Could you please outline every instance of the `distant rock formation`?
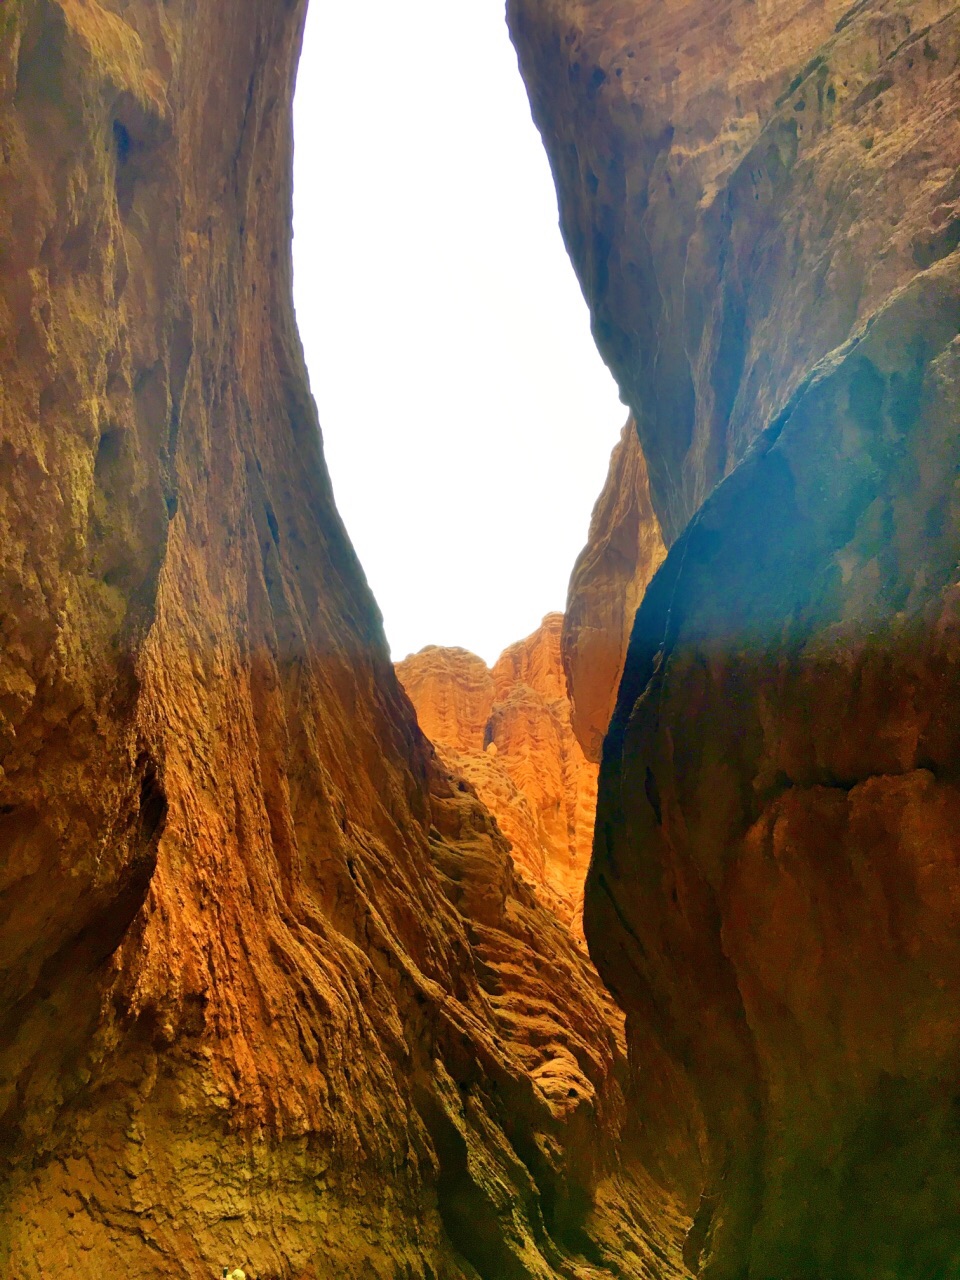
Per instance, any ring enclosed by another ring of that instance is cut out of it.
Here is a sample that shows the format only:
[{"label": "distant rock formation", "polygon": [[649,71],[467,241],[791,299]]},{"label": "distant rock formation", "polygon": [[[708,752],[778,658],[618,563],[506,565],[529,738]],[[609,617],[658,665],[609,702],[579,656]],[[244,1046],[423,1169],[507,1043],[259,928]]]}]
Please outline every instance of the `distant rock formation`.
[{"label": "distant rock formation", "polygon": [[420,728],[435,746],[461,753],[482,754],[487,743],[486,734],[496,692],[493,674],[481,657],[463,648],[430,645],[394,665],[401,684],[414,706]]},{"label": "distant rock formation", "polygon": [[570,580],[562,634],[562,659],[571,703],[573,728],[588,760],[600,763],[602,743],[612,717],[636,610],[650,581],[666,554],[658,520],[651,505],[647,468],[633,418],[629,418],[612,453],[607,479],[592,515],[587,542],[574,567]]},{"label": "distant rock formation", "polygon": [[429,646],[397,664],[396,671],[415,708],[421,726],[449,767],[469,780],[509,841],[518,871],[576,936],[581,939],[583,887],[591,851],[598,770],[585,757],[573,731],[560,651],[563,614],[547,614],[537,631],[504,651],[491,671],[479,657],[463,649]]}]

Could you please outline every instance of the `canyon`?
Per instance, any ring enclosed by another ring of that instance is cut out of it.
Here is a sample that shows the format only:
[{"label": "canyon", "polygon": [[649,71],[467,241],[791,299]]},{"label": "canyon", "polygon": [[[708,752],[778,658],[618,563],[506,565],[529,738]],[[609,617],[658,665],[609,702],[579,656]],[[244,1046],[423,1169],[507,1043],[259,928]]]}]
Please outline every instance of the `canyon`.
[{"label": "canyon", "polygon": [[429,649],[393,669],[378,610],[335,506],[291,303],[291,105],[306,0],[13,0],[0,10],[0,1219],[0,1272],[15,1278],[210,1275],[241,1265],[251,1280],[532,1280],[702,1276],[706,1280],[930,1280],[959,1268],[958,1161],[960,509],[960,6],[947,0],[508,0],[507,19],[557,187],[562,230],[605,357],[631,413],[571,580],[567,609],[489,668],[465,651]]}]

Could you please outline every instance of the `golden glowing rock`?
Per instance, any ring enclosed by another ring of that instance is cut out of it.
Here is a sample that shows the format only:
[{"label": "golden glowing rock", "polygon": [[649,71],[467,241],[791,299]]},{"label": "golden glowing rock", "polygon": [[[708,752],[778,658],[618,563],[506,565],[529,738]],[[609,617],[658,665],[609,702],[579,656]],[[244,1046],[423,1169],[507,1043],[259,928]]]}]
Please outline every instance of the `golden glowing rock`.
[{"label": "golden glowing rock", "polygon": [[582,937],[582,893],[591,850],[596,794],[597,767],[587,761],[574,734],[560,651],[563,615],[548,614],[536,632],[505,650],[492,669],[466,650],[431,646],[397,664],[397,674],[414,704],[421,725],[451,769],[468,778],[510,842],[516,867],[577,937]]},{"label": "golden glowing rock", "polygon": [[636,610],[650,581],[666,554],[658,521],[651,505],[647,468],[633,419],[629,419],[612,453],[606,483],[593,511],[587,542],[575,565],[571,576],[562,633],[563,664],[572,708],[572,724],[587,758],[599,764],[603,740],[612,716]]},{"label": "golden glowing rock", "polygon": [[421,733],[391,666],[379,616],[334,505],[293,315],[290,266],[291,98],[305,4],[275,0],[12,0],[0,7],[0,634],[0,1272],[14,1280],[208,1277],[238,1257],[249,1275],[353,1280],[582,1277],[655,1266],[677,1276],[683,1217],[641,1165],[627,1119],[623,1023],[580,948],[514,872],[503,837],[465,782],[450,777]]}]

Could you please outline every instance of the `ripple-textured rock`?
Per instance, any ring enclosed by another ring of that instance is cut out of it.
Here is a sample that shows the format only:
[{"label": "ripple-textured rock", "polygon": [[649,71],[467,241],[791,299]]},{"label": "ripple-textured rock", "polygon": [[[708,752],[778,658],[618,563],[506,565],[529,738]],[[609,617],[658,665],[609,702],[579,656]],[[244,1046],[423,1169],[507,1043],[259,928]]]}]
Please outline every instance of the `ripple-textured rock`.
[{"label": "ripple-textured rock", "polygon": [[334,506],[290,301],[291,98],[304,3],[17,0],[0,11],[0,842],[0,1271],[18,1280],[219,1274],[225,1264],[259,1277],[585,1277],[660,1266],[677,1275],[681,1216],[639,1163],[627,1123],[625,1055],[608,997],[567,932],[514,876],[504,842],[483,807],[437,763],[390,666],[378,613]]}]

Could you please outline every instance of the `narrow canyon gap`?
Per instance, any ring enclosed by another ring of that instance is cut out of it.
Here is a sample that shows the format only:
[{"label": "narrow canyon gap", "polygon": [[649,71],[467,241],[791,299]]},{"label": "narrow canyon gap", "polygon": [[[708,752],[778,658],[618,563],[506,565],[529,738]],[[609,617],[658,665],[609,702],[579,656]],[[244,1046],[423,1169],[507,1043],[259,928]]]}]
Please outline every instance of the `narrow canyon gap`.
[{"label": "narrow canyon gap", "polygon": [[396,660],[428,644],[465,646],[492,663],[503,648],[534,629],[546,611],[563,609],[569,572],[583,539],[612,445],[626,416],[613,379],[590,336],[589,312],[559,232],[555,189],[504,19],[503,0],[419,0],[412,6],[384,0],[348,5],[319,0],[308,10],[294,102],[294,299],[336,501],[383,615],[387,639]]},{"label": "narrow canyon gap", "polygon": [[575,728],[587,757],[602,753],[596,839],[583,912],[593,959],[626,1011],[626,1024],[566,928],[518,877],[494,819],[424,738],[389,661],[380,618],[333,503],[290,299],[290,102],[305,9],[302,0],[11,0],[0,14],[0,1118],[0,1270],[20,1280],[211,1274],[240,1264],[254,1280],[369,1277],[480,1280],[702,1275],[710,1280],[919,1280],[957,1271],[958,876],[958,361],[960,357],[960,8],[947,0],[591,0],[509,0],[510,27],[559,191],[563,232],[592,310],[594,333],[633,413],[575,572],[561,640]]}]

